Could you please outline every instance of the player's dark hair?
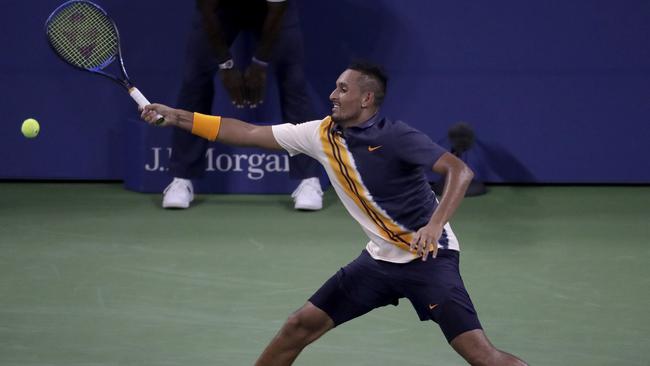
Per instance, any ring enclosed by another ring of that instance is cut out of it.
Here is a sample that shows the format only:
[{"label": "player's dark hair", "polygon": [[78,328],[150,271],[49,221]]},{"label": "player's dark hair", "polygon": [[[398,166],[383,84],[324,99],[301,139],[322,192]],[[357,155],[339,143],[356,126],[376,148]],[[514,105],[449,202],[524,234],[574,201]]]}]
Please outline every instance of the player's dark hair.
[{"label": "player's dark hair", "polygon": [[375,104],[378,108],[382,104],[385,97],[388,79],[386,74],[380,66],[366,61],[353,61],[348,67],[348,69],[360,72],[363,76],[360,81],[361,89],[364,91],[369,91],[374,93],[374,98]]}]

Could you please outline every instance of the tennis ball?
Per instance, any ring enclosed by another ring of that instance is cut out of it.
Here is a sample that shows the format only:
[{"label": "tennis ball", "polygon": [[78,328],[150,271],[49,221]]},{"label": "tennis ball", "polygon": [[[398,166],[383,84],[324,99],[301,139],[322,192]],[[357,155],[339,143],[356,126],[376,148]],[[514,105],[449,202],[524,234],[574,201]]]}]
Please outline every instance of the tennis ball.
[{"label": "tennis ball", "polygon": [[24,120],[21,127],[21,131],[24,136],[28,138],[33,138],[37,136],[40,130],[40,127],[38,121],[32,118],[27,118],[29,119]]}]

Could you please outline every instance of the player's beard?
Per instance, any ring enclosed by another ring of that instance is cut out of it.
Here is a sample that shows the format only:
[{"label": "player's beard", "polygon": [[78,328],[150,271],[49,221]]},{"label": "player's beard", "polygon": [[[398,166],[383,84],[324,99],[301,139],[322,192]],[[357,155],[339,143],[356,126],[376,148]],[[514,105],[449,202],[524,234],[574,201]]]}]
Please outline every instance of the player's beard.
[{"label": "player's beard", "polygon": [[340,106],[339,105],[337,113],[332,113],[331,117],[333,122],[334,122],[342,126],[352,123],[358,119],[360,114],[360,113],[355,114],[357,115],[345,115],[342,111]]},{"label": "player's beard", "polygon": [[338,123],[341,119],[341,110],[340,105],[336,105],[332,107],[331,113],[331,117],[334,122]]}]

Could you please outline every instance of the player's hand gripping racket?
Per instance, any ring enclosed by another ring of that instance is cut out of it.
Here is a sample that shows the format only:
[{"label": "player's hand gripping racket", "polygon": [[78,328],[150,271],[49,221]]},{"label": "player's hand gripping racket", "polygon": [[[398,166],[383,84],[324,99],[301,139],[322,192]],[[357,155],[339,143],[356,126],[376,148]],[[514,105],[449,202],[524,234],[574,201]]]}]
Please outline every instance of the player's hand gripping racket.
[{"label": "player's hand gripping racket", "polygon": [[[104,76],[122,85],[141,108],[150,103],[138,89],[132,84],[126,71],[121,52],[119,33],[114,22],[102,8],[92,2],[84,0],[72,0],[64,3],[54,10],[47,20],[45,26],[46,35],[50,45],[59,57],[74,67]],[[121,76],[114,75],[104,70],[117,59],[119,60],[119,69]],[[159,125],[165,122],[163,116],[159,115],[155,124]]]}]

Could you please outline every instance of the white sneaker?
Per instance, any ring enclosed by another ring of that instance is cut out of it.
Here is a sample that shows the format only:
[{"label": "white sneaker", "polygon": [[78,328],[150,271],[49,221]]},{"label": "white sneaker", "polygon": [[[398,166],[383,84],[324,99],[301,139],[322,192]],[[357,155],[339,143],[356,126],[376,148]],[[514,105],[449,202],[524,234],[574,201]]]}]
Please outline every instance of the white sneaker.
[{"label": "white sneaker", "polygon": [[172,182],[165,188],[164,193],[162,207],[165,208],[188,208],[194,198],[193,187],[191,180],[179,178],[174,178]]},{"label": "white sneaker", "polygon": [[294,208],[298,210],[309,210],[313,211],[322,209],[323,204],[322,200],[323,192],[318,178],[315,177],[302,180],[302,181],[291,196],[295,200]]}]

